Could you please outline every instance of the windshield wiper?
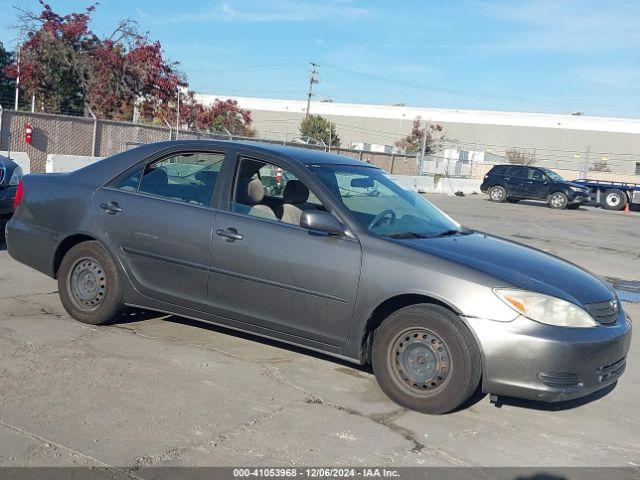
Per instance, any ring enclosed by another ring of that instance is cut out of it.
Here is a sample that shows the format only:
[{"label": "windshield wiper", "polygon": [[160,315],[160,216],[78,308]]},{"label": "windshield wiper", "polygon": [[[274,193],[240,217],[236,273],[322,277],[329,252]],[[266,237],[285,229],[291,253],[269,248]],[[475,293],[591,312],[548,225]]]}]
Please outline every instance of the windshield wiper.
[{"label": "windshield wiper", "polygon": [[400,239],[417,239],[428,238],[427,235],[416,232],[408,231],[402,231],[398,232],[394,232],[381,235],[389,238]]},{"label": "windshield wiper", "polygon": [[434,235],[434,237],[443,237],[457,235],[468,235],[472,233],[473,233],[473,231],[467,228],[463,227],[459,229],[451,229],[445,230]]}]

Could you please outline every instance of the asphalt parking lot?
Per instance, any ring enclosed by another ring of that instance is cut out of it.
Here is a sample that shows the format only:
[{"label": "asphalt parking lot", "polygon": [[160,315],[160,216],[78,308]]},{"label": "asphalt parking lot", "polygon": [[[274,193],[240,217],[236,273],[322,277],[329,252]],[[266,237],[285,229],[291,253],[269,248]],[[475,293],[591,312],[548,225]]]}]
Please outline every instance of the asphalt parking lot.
[{"label": "asphalt parking lot", "polygon": [[[183,319],[136,313],[117,326],[95,327],[78,323],[67,317],[58,299],[56,282],[11,260],[0,244],[0,465],[39,466],[93,465],[130,468],[175,465],[357,465],[468,466],[640,466],[640,418],[637,401],[640,396],[640,346],[637,334],[634,338],[626,372],[618,386],[605,394],[558,406],[511,400],[498,409],[485,397],[465,409],[436,418],[404,410],[385,398],[369,371],[316,354]],[[576,211],[556,211],[534,203],[492,205],[483,196],[454,197],[427,196],[464,225],[506,237],[560,255],[616,282],[630,300],[638,301],[640,214],[609,212],[587,207]],[[640,317],[640,303],[625,302],[625,307],[636,322]]]}]

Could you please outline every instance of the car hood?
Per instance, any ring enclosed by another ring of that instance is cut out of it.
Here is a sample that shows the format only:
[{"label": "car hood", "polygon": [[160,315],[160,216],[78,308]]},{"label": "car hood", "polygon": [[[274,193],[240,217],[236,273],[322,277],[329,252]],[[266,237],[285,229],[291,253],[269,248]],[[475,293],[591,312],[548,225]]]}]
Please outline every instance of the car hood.
[{"label": "car hood", "polygon": [[566,182],[562,182],[562,184],[571,187],[577,187],[583,189],[587,189],[588,191],[588,187],[587,187],[583,184],[578,183],[570,181],[564,181]]},{"label": "car hood", "polygon": [[406,246],[474,269],[490,275],[497,279],[495,287],[514,285],[523,289],[540,292],[567,300],[579,304],[607,301],[612,298],[612,291],[602,280],[574,264],[536,249],[521,244],[478,232],[469,234],[457,235],[449,237],[401,240]]}]

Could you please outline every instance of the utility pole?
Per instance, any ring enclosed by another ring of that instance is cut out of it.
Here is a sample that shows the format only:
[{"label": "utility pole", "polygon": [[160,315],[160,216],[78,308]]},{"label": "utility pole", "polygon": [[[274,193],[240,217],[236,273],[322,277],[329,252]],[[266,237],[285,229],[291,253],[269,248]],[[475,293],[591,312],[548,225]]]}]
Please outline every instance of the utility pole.
[{"label": "utility pole", "polygon": [[420,163],[419,165],[418,172],[421,172],[423,168],[424,164],[424,160],[426,149],[427,134],[427,130],[428,126],[426,121],[424,122],[423,133]]},{"label": "utility pole", "polygon": [[311,63],[312,69],[310,73],[308,92],[308,96],[307,107],[305,117],[306,119],[309,115],[310,105],[311,98],[313,94],[313,85],[319,83],[320,81],[318,77],[318,72],[316,68],[320,66],[312,61]]},{"label": "utility pole", "polygon": [[584,171],[583,178],[587,178],[589,169],[590,146],[591,145],[587,145],[586,154],[585,152]]},{"label": "utility pole", "polygon": [[177,101],[176,122],[176,141],[178,138],[179,127],[180,117],[180,88],[178,85],[177,92]]},{"label": "utility pole", "polygon": [[20,55],[21,49],[19,46],[18,50],[17,59],[18,73],[16,78],[15,99],[14,106],[14,110],[18,111],[19,101],[19,94],[20,72]]}]

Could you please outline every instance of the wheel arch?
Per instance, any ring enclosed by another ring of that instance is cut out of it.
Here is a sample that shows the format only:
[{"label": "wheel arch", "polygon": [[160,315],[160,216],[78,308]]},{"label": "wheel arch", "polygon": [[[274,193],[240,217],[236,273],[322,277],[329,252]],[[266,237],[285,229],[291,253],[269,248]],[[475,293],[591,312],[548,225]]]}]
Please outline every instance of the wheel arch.
[{"label": "wheel arch", "polygon": [[85,233],[77,233],[65,237],[58,245],[54,254],[52,267],[53,277],[57,278],[58,273],[62,260],[69,250],[78,244],[90,241],[98,241],[95,237]]},{"label": "wheel arch", "polygon": [[436,296],[426,293],[419,293],[408,293],[398,294],[388,298],[377,305],[372,311],[365,323],[361,338],[360,355],[360,360],[362,364],[369,364],[371,360],[371,351],[374,332],[387,317],[399,309],[413,305],[420,304],[427,304],[438,305],[450,311],[460,317],[462,322],[471,332],[480,350],[482,350],[473,331],[467,324],[462,316],[462,311],[452,304]]}]

